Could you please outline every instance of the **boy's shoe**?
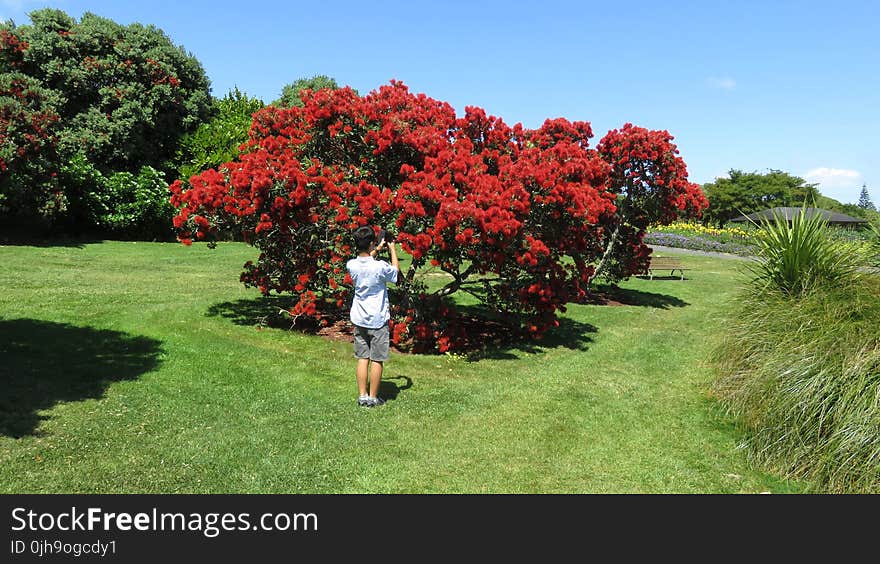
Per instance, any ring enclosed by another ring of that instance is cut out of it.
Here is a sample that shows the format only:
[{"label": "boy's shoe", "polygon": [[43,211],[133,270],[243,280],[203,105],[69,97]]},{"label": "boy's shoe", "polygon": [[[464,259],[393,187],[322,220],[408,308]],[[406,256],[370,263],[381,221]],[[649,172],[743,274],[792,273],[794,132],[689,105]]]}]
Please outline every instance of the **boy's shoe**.
[{"label": "boy's shoe", "polygon": [[370,407],[370,397],[365,395],[366,396],[360,396],[358,399],[358,405],[361,406]]},{"label": "boy's shoe", "polygon": [[367,398],[369,403],[368,404],[369,407],[373,407],[380,406],[385,404],[385,400],[381,398],[377,397],[373,398]]}]

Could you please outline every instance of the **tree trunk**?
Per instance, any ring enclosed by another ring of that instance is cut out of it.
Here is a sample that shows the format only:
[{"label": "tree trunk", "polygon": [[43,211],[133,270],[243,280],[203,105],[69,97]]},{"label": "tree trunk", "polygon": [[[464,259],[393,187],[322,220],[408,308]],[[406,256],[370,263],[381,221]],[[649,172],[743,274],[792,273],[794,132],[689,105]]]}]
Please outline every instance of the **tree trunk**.
[{"label": "tree trunk", "polygon": [[591,285],[594,280],[599,277],[604,270],[611,253],[619,235],[621,223],[618,223],[608,243],[605,251],[593,274],[590,278],[588,285]]}]

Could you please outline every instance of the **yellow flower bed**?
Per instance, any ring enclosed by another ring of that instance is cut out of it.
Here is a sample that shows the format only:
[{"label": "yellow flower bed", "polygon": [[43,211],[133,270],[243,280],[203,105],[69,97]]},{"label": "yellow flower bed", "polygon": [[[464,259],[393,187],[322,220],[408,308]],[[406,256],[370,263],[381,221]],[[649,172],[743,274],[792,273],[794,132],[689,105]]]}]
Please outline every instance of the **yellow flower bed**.
[{"label": "yellow flower bed", "polygon": [[663,226],[658,225],[652,226],[652,230],[665,230],[689,232],[698,235],[705,235],[718,236],[727,235],[739,238],[747,239],[753,236],[754,234],[735,227],[719,229],[705,226],[697,223],[681,222],[677,222]]}]

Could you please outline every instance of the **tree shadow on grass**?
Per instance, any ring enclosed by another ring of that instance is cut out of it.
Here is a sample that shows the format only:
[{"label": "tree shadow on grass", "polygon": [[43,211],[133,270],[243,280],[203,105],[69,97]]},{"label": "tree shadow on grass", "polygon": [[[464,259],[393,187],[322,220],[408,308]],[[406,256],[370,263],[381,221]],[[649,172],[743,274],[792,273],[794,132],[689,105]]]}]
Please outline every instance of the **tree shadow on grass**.
[{"label": "tree shadow on grass", "polygon": [[4,224],[0,228],[0,245],[7,246],[24,246],[45,248],[62,247],[83,249],[87,245],[101,243],[106,236],[102,237],[93,233],[84,233],[76,235],[59,234],[47,228],[34,228],[32,222],[14,218],[5,218]]},{"label": "tree shadow on grass", "polygon": [[[689,303],[677,297],[664,294],[631,289],[627,289],[611,285],[602,285],[597,287],[580,303],[596,305],[620,305],[650,307],[661,309],[668,309],[672,307],[687,307]],[[655,279],[660,278],[655,275]]]},{"label": "tree shadow on grass", "polygon": [[273,328],[285,330],[295,330],[305,334],[321,336],[330,340],[348,342],[353,342],[353,332],[348,313],[340,309],[326,312],[324,324],[313,318],[304,316],[294,319],[288,313],[298,301],[292,296],[262,296],[255,298],[213,304],[204,314],[209,317],[224,317],[236,325]]},{"label": "tree shadow on grass", "polygon": [[551,329],[540,339],[536,340],[521,328],[521,324],[511,322],[516,320],[510,317],[506,317],[481,306],[459,306],[457,308],[461,325],[465,328],[465,335],[457,352],[465,354],[468,361],[476,361],[484,359],[502,360],[519,358],[515,352],[534,354],[561,347],[573,350],[587,350],[589,345],[593,340],[591,335],[599,330],[591,324],[564,317],[558,319],[559,325]]},{"label": "tree shadow on grass", "polygon": [[298,301],[291,296],[261,296],[256,298],[230,301],[214,304],[204,314],[209,317],[222,317],[237,325],[246,326],[252,326],[256,325],[288,329],[293,325],[290,317],[280,312],[290,310]]},{"label": "tree shadow on grass", "polygon": [[103,240],[91,238],[83,239],[66,239],[62,238],[54,239],[38,239],[16,238],[5,238],[0,235],[0,246],[16,246],[27,247],[50,248],[70,248],[83,249],[88,245],[99,244],[104,242]]},{"label": "tree shadow on grass", "polygon": [[0,390],[0,434],[15,438],[39,434],[37,429],[41,421],[48,418],[38,412],[61,402],[100,398],[112,382],[135,379],[157,368],[160,364],[161,342],[150,338],[112,331],[32,319],[0,320]]}]

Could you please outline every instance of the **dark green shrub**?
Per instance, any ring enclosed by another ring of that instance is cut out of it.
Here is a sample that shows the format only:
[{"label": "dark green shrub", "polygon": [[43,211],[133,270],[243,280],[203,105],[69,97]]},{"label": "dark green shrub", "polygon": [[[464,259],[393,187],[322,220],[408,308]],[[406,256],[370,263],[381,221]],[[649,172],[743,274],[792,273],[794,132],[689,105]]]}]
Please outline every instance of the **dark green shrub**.
[{"label": "dark green shrub", "polygon": [[109,212],[104,196],[106,179],[100,171],[82,154],[77,154],[61,166],[58,180],[66,187],[63,194],[65,206],[62,227],[71,233],[80,234],[97,230],[99,223],[99,218]]},{"label": "dark green shrub", "polygon": [[48,8],[30,12],[31,24],[13,28],[9,31],[25,43],[18,71],[41,82],[42,86],[58,94],[58,132],[61,163],[76,153],[84,153],[103,172],[125,170],[134,172],[144,165],[159,167],[173,155],[181,135],[192,130],[206,117],[210,98],[210,83],[199,61],[181,47],[176,45],[157,27],[138,24],[123,25],[87,12],[78,21],[59,10]]},{"label": "dark green shrub", "polygon": [[[33,214],[39,219],[55,216],[62,205],[57,180],[56,128],[58,116],[55,110],[59,99],[55,94],[41,86],[39,81],[18,72],[11,72],[0,63],[0,216],[21,218],[26,221]],[[4,37],[4,30],[0,28],[0,40]],[[5,36],[9,41],[13,36],[7,32]]]},{"label": "dark green shrub", "polygon": [[59,10],[43,9],[30,13],[31,25],[0,24],[0,224],[16,234],[31,231],[45,237],[63,229],[72,234],[99,232],[127,237],[152,238],[168,236],[167,182],[160,194],[158,169],[163,169],[175,153],[180,136],[193,129],[206,117],[210,98],[208,80],[199,62],[155,27],[133,24],[124,26],[87,12],[79,21]]}]

